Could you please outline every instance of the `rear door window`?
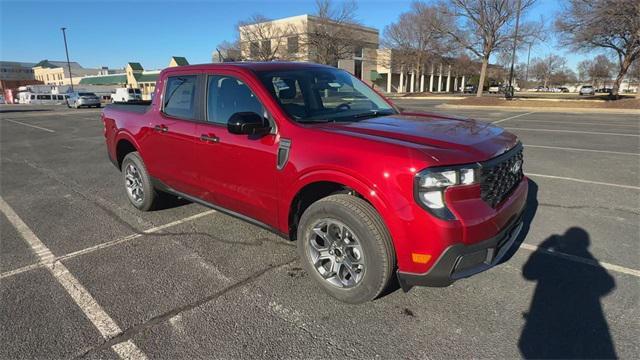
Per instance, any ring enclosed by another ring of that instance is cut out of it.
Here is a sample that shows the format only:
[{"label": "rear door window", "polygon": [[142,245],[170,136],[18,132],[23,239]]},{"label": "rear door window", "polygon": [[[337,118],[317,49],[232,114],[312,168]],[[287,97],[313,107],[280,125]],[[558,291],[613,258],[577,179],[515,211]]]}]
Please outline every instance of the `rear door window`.
[{"label": "rear door window", "polygon": [[173,76],[168,78],[165,93],[163,109],[164,113],[170,116],[186,119],[195,119],[196,111],[195,101],[196,97],[197,75],[186,75],[184,76]]}]

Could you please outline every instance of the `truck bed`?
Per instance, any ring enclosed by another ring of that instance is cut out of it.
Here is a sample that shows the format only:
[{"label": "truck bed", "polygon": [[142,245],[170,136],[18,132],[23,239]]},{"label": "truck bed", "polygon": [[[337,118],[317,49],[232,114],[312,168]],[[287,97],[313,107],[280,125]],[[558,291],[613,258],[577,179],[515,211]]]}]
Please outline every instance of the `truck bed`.
[{"label": "truck bed", "polygon": [[109,109],[113,109],[118,111],[138,113],[139,114],[143,114],[147,112],[151,105],[151,101],[140,101],[142,102],[130,103],[118,103],[108,104],[105,108]]}]

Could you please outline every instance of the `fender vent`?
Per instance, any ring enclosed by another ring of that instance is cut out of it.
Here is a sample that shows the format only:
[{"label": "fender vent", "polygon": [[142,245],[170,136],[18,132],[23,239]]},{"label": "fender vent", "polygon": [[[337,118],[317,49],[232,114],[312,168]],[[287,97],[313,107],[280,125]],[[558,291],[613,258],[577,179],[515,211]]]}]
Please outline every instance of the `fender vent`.
[{"label": "fender vent", "polygon": [[277,156],[277,168],[278,170],[282,170],[286,164],[288,160],[291,143],[291,140],[287,139],[280,139]]}]

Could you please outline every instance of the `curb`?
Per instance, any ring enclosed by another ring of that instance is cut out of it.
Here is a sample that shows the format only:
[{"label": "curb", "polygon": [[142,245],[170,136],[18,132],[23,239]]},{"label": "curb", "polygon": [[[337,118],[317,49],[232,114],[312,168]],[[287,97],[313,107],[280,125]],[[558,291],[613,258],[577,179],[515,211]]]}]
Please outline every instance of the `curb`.
[{"label": "curb", "polygon": [[492,110],[515,111],[549,112],[561,112],[584,113],[598,113],[621,114],[636,114],[640,115],[640,109],[616,109],[594,108],[582,108],[560,107],[522,107],[500,106],[463,105],[441,104],[434,107],[442,109],[485,109]]}]

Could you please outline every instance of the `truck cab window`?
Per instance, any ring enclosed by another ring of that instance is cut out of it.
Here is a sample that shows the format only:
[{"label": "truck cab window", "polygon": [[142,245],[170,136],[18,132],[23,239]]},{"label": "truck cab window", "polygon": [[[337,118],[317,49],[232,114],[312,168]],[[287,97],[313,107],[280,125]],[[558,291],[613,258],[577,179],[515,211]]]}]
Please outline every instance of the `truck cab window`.
[{"label": "truck cab window", "polygon": [[208,78],[207,115],[207,121],[220,124],[227,124],[228,119],[234,114],[238,112],[253,112],[264,116],[264,108],[257,97],[245,83],[235,78],[228,76],[215,75]]},{"label": "truck cab window", "polygon": [[196,90],[197,78],[195,75],[190,75],[186,76],[181,76],[169,77],[167,81],[163,111],[166,115],[187,119],[194,119],[196,111],[195,106],[195,94]]}]

